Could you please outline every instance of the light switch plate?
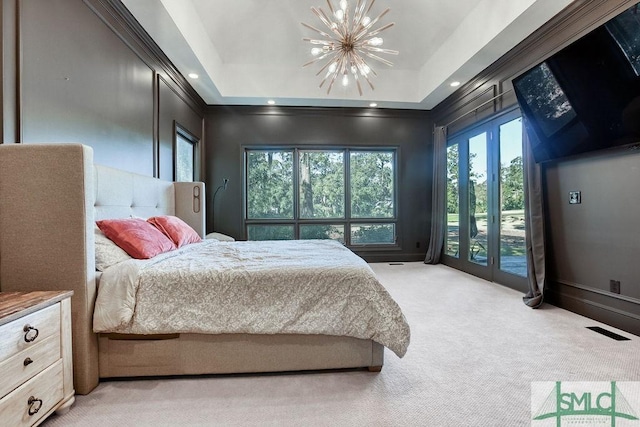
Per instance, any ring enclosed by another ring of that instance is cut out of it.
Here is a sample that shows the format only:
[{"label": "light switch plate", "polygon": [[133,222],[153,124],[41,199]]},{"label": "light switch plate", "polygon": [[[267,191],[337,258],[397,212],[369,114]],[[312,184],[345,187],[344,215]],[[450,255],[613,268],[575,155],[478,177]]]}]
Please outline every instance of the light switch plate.
[{"label": "light switch plate", "polygon": [[570,191],[569,194],[569,203],[572,204],[580,204],[581,202],[581,192],[579,191]]}]

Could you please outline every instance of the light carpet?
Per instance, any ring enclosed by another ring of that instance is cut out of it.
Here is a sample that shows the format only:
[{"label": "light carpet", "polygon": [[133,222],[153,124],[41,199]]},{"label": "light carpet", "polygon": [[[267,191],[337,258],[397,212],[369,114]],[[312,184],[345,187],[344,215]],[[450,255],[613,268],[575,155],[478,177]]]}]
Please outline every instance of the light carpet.
[{"label": "light carpet", "polygon": [[[126,381],[104,381],[88,396],[79,396],[68,414],[49,417],[44,426],[397,426],[533,426],[531,412],[531,381],[640,381],[640,338],[548,304],[536,310],[525,307],[519,292],[474,277],[442,265],[416,263],[394,264],[370,264],[381,281],[401,307],[411,327],[412,337],[408,352],[402,360],[386,349],[384,369],[378,374],[365,371],[241,376],[214,376]],[[619,342],[590,330],[586,326],[600,326],[631,339]]]}]

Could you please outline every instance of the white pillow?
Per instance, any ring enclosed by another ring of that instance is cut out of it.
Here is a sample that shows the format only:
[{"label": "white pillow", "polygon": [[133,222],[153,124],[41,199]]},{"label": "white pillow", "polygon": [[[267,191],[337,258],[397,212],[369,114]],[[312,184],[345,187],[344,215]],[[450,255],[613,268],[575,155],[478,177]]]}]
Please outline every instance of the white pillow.
[{"label": "white pillow", "polygon": [[95,258],[96,270],[103,271],[111,266],[126,260],[133,259],[130,255],[112,241],[95,225],[94,231],[95,237]]}]

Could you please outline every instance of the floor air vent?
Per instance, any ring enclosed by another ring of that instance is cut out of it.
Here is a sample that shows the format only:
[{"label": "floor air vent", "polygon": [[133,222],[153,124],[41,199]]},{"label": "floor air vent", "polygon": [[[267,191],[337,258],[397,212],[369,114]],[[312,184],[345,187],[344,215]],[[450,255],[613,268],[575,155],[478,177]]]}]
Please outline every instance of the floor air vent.
[{"label": "floor air vent", "polygon": [[389,265],[394,266],[400,266],[405,264],[400,262],[396,262],[394,263],[389,263]]},{"label": "floor air vent", "polygon": [[628,338],[620,335],[613,332],[597,326],[592,326],[594,327],[588,327],[586,328],[601,334],[618,341],[624,341],[631,340]]}]

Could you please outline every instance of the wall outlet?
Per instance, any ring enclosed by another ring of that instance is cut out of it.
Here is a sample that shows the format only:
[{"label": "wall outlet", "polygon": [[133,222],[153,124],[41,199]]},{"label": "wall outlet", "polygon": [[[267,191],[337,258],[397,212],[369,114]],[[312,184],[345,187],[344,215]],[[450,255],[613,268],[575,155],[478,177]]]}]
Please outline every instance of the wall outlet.
[{"label": "wall outlet", "polygon": [[610,292],[618,294],[620,294],[620,281],[614,280],[610,280]]},{"label": "wall outlet", "polygon": [[420,242],[418,242],[420,241],[416,242],[416,248],[420,248]]}]

